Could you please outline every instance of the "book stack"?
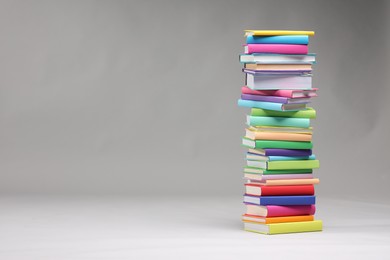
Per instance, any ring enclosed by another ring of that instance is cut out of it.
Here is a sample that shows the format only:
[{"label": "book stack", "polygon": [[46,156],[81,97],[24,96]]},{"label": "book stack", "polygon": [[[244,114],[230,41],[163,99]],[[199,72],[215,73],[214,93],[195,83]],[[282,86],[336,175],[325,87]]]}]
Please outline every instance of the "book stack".
[{"label": "book stack", "polygon": [[247,127],[243,145],[249,149],[246,155],[246,165],[244,169],[245,188],[244,203],[246,207],[246,211],[242,218],[245,230],[265,234],[274,234],[317,231],[322,231],[322,221],[314,219],[316,199],[314,185],[319,183],[319,179],[313,177],[313,169],[319,168],[319,162],[312,152],[312,138],[313,130],[310,124],[310,120],[316,118],[316,111],[308,105],[313,97],[317,96],[317,89],[312,87],[312,66],[315,62],[316,55],[308,53],[309,36],[315,35],[313,31],[267,31],[247,30],[245,34],[246,38],[245,54],[240,55],[240,62],[243,63],[246,83],[241,90],[241,97],[238,101],[239,106],[251,108],[250,113],[246,119]]}]

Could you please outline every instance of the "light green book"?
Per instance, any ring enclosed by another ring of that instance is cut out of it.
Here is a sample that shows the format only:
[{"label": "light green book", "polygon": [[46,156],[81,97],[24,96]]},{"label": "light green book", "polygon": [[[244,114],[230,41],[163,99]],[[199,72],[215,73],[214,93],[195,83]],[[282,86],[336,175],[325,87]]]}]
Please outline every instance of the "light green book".
[{"label": "light green book", "polygon": [[258,174],[267,175],[289,174],[309,174],[313,172],[312,169],[297,169],[279,170],[269,170],[262,168],[254,167],[246,166],[248,167],[244,167],[244,173]]},{"label": "light green book", "polygon": [[280,223],[268,224],[264,224],[249,222],[244,222],[244,230],[252,232],[270,235],[275,234],[285,234],[290,233],[307,232],[322,231],[322,220],[312,220],[314,221],[291,222]]},{"label": "light green book", "polygon": [[244,137],[243,140],[242,144],[246,147],[257,149],[275,148],[284,149],[312,149],[313,146],[311,142],[288,141],[284,141],[266,140],[252,140]]},{"label": "light green book", "polygon": [[302,160],[280,161],[263,161],[247,160],[247,165],[250,167],[256,167],[265,169],[270,170],[280,170],[299,169],[312,169],[319,168],[319,160]]},{"label": "light green book", "polygon": [[312,119],[316,118],[316,112],[313,108],[309,107],[305,108],[307,109],[296,111],[278,111],[268,110],[257,108],[252,108],[251,111],[251,116],[262,116],[279,117],[283,117],[304,118],[312,118]]}]

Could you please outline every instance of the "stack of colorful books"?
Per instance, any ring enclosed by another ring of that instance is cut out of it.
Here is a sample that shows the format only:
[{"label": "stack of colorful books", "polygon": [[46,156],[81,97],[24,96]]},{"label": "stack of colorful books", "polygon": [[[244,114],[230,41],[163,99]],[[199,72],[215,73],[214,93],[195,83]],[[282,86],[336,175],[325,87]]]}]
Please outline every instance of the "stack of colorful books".
[{"label": "stack of colorful books", "polygon": [[245,230],[265,234],[274,234],[317,231],[322,231],[322,221],[314,219],[316,197],[314,185],[319,183],[319,179],[313,177],[313,169],[319,168],[319,162],[312,152],[312,138],[313,130],[310,124],[310,120],[316,118],[316,111],[308,105],[313,97],[317,96],[317,89],[312,87],[312,66],[315,62],[316,55],[308,53],[309,36],[315,35],[313,31],[266,31],[248,30],[244,33],[246,37],[245,54],[240,55],[240,62],[243,63],[246,83],[241,89],[242,93],[237,105],[252,108],[246,119],[247,127],[243,145],[249,149],[246,155],[246,166],[244,170],[245,188],[244,203],[246,207],[246,212],[242,217]]}]

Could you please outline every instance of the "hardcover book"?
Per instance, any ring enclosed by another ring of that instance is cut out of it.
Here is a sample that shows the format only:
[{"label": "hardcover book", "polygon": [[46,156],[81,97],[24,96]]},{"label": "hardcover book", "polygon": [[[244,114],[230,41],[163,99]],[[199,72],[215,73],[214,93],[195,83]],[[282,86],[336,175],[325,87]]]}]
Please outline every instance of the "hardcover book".
[{"label": "hardcover book", "polygon": [[260,53],[254,53],[252,54],[241,54],[239,57],[239,61],[242,63],[266,64],[315,64],[316,62],[316,54],[312,53],[310,53],[306,55],[298,55],[276,54],[266,53],[268,54]]},{"label": "hardcover book", "polygon": [[312,78],[310,74],[294,75],[295,74],[287,75],[288,74],[280,75],[276,75],[253,73],[248,73],[251,71],[247,70],[246,77],[246,86],[251,89],[256,90],[308,90],[312,89]]},{"label": "hardcover book", "polygon": [[252,183],[246,183],[245,186],[246,194],[254,196],[278,196],[301,195],[314,195],[314,186],[312,185],[297,185],[287,186],[289,185],[281,186],[265,186],[259,185]]},{"label": "hardcover book", "polygon": [[258,95],[246,94],[242,94],[241,97],[241,99],[246,100],[261,101],[268,102],[272,102],[286,104],[306,104],[310,103],[310,98],[293,98],[295,99],[290,98],[274,96],[266,96]]},{"label": "hardcover book", "polygon": [[246,44],[244,49],[245,49],[244,53],[246,54],[259,53],[266,53],[287,54],[308,54],[308,46],[303,44]]},{"label": "hardcover book", "polygon": [[276,117],[270,117],[256,116],[252,116],[248,115],[247,118],[247,124],[250,126],[275,126],[282,127],[280,126],[287,127],[295,127],[306,128],[310,127],[310,119],[306,118],[298,118]]},{"label": "hardcover book", "polygon": [[244,195],[244,203],[259,205],[265,206],[268,205],[311,205],[315,204],[315,196],[311,195],[291,196],[260,196]]},{"label": "hardcover book", "polygon": [[245,137],[252,140],[271,140],[292,141],[309,141],[309,143],[312,139],[312,134],[291,133],[276,132],[258,131],[252,128],[247,128]]},{"label": "hardcover book", "polygon": [[249,44],[303,44],[307,45],[309,42],[309,36],[307,35],[286,35],[266,36],[255,36],[251,35],[246,37],[246,43]]},{"label": "hardcover book", "polygon": [[292,222],[311,221],[315,220],[313,215],[289,216],[281,217],[262,217],[253,215],[243,214],[242,217],[242,221],[245,222],[249,222],[265,224],[279,223]]},{"label": "hardcover book", "polygon": [[306,108],[306,104],[285,104],[270,102],[256,101],[239,99],[238,102],[238,106],[253,108],[260,108],[269,110],[282,111],[295,111],[299,110],[304,109]]},{"label": "hardcover book", "polygon": [[316,210],[316,209],[315,205],[299,205],[291,206],[272,205],[262,206],[250,204],[246,204],[246,214],[251,215],[263,217],[276,217],[291,216],[310,215],[314,215]]},{"label": "hardcover book", "polygon": [[314,36],[315,32],[314,31],[290,30],[245,30],[245,36],[250,36],[248,35],[257,36],[271,36],[278,35],[276,36],[285,35],[303,35]]},{"label": "hardcover book", "polygon": [[312,144],[311,142],[307,142],[287,141],[265,140],[252,140],[244,137],[243,140],[243,144],[245,147],[257,149],[258,148],[262,149],[267,148],[291,149],[303,149],[307,150],[308,149],[312,149]]},{"label": "hardcover book", "polygon": [[242,94],[260,95],[263,96],[277,96],[291,98],[307,98],[316,97],[317,95],[316,90],[317,92],[318,88],[314,88],[306,90],[287,90],[289,89],[281,90],[255,90],[251,89],[244,85],[241,89]]},{"label": "hardcover book", "polygon": [[258,233],[271,235],[274,234],[281,234],[292,233],[307,232],[322,231],[322,220],[315,220],[311,221],[295,222],[267,224],[256,223],[244,222],[244,230]]},{"label": "hardcover book", "polygon": [[271,170],[279,170],[300,169],[312,169],[319,168],[319,161],[317,160],[294,160],[272,161],[265,161],[247,160],[247,165],[250,167],[254,167]]},{"label": "hardcover book", "polygon": [[271,148],[261,149],[254,149],[250,148],[248,151],[251,153],[267,156],[308,156],[312,155],[312,150],[310,149],[275,149]]}]

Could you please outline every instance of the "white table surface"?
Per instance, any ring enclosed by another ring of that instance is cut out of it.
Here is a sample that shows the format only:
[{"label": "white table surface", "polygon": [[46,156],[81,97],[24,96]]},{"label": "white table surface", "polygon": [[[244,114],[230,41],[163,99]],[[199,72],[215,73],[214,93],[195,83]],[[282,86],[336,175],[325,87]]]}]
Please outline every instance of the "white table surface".
[{"label": "white table surface", "polygon": [[326,199],[318,199],[318,218],[324,220],[324,232],[318,232],[269,236],[243,231],[240,216],[243,210],[240,198],[178,198],[168,197],[132,198],[110,197],[73,197],[1,196],[0,201],[0,259],[9,260],[38,259],[42,260],[83,259],[237,259],[284,259],[390,259],[390,205]]}]

